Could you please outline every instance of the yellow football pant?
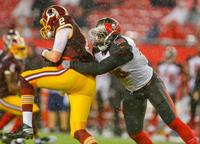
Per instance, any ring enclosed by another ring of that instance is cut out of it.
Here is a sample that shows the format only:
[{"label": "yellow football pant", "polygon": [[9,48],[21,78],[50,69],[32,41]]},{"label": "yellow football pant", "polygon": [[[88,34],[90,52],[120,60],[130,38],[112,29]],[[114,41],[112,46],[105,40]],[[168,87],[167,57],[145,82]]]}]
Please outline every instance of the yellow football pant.
[{"label": "yellow football pant", "polygon": [[[0,99],[0,109],[4,111],[9,112],[14,115],[21,116],[22,116],[22,109],[21,98],[19,96],[15,96],[9,95],[11,96],[8,96],[4,98]],[[33,104],[33,112],[38,112],[39,110],[38,106],[35,104]]]},{"label": "yellow football pant", "polygon": [[85,129],[86,128],[86,124],[92,102],[94,98],[96,89],[96,83],[94,77],[90,76],[86,76],[79,73],[72,69],[64,70],[60,70],[56,67],[45,67],[40,69],[28,71],[22,73],[22,77],[24,77],[26,81],[28,81],[31,85],[35,87],[51,89],[55,90],[64,91],[69,95],[70,107],[70,121],[71,135],[74,136],[74,132],[81,129]]}]

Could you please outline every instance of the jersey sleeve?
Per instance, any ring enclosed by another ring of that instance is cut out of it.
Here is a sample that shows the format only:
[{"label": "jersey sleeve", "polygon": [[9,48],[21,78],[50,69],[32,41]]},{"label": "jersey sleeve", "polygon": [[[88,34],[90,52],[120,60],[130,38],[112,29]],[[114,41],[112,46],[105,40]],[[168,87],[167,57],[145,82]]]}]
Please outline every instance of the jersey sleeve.
[{"label": "jersey sleeve", "polygon": [[64,28],[62,29],[56,33],[55,39],[54,42],[53,49],[51,50],[57,51],[61,53],[63,53],[64,50],[66,46],[68,39],[68,38],[70,34],[70,32],[68,28]]},{"label": "jersey sleeve", "polygon": [[[56,32],[57,32],[62,29],[65,28],[67,28],[72,29],[72,30],[73,31],[73,27],[73,22],[70,16],[65,15],[65,16],[60,17],[56,22],[56,28],[55,26]],[[71,35],[70,37],[72,37],[72,35]],[[72,34],[73,34],[73,32],[72,32]]]}]

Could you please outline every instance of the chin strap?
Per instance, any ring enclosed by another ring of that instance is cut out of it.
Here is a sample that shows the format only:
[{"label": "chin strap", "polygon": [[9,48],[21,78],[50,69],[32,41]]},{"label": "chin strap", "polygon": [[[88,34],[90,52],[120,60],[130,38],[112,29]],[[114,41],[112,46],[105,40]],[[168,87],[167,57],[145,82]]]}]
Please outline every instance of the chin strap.
[{"label": "chin strap", "polygon": [[111,38],[111,35],[116,31],[111,32],[105,39],[104,44],[103,46],[98,46],[98,47],[100,51],[104,51],[108,48],[112,41],[115,41],[118,37],[120,35],[117,35],[113,38]]}]

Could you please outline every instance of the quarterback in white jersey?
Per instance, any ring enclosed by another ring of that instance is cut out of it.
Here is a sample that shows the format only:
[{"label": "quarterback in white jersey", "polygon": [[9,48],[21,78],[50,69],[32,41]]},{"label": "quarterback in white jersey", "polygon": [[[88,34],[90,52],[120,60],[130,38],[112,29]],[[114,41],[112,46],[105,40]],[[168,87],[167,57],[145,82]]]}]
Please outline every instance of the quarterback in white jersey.
[{"label": "quarterback in white jersey", "polygon": [[123,111],[125,119],[127,130],[130,137],[139,144],[153,144],[149,137],[143,130],[143,123],[147,104],[147,100],[149,100],[155,108],[163,120],[169,127],[177,132],[184,141],[188,144],[198,144],[197,139],[194,135],[189,127],[180,120],[176,113],[173,102],[168,94],[165,89],[162,82],[153,71],[152,67],[148,65],[148,62],[144,55],[140,52],[131,39],[120,34],[120,28],[119,23],[115,20],[111,18],[103,18],[98,21],[95,28],[91,29],[90,34],[94,40],[94,47],[93,51],[94,55],[101,55],[103,59],[98,59],[98,62],[84,62],[66,61],[62,63],[63,67],[68,68],[72,68],[81,73],[86,74],[98,75],[104,73],[109,72],[115,75],[122,83],[126,90],[124,93],[123,106]]}]

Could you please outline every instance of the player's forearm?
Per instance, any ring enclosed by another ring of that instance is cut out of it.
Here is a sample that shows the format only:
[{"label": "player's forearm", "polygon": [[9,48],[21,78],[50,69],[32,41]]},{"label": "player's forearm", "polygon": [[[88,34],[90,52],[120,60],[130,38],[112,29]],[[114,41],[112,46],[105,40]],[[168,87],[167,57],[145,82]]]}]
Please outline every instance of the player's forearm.
[{"label": "player's forearm", "polygon": [[118,55],[113,55],[107,58],[99,63],[93,62],[88,63],[76,62],[71,62],[70,64],[70,68],[72,68],[79,72],[83,74],[98,75],[103,74],[107,72],[109,72],[113,70],[119,66],[124,64],[131,60],[133,57],[134,56],[130,53],[127,54],[127,55],[123,57],[119,57],[120,55],[116,54]]},{"label": "player's forearm", "polygon": [[75,62],[71,62],[70,64],[70,68],[74,69],[79,72],[83,74],[98,75],[108,72],[109,72],[110,68],[109,68],[105,66],[101,66],[100,63],[94,63],[96,62],[92,63],[94,62],[89,63]]},{"label": "player's forearm", "polygon": [[64,50],[68,40],[72,34],[72,29],[68,28],[64,28],[60,30],[56,33],[54,44],[53,47],[51,51],[47,50],[45,50],[42,52],[42,56],[49,61],[53,62],[54,63],[58,62],[60,59]]}]

